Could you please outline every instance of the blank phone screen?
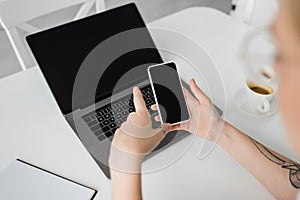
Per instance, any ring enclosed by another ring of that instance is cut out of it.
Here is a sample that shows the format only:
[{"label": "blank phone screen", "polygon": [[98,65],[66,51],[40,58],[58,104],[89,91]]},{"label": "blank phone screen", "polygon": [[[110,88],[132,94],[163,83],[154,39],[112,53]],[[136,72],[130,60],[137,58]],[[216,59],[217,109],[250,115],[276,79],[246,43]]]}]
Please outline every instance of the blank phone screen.
[{"label": "blank phone screen", "polygon": [[184,95],[182,86],[180,81],[180,77],[177,70],[176,65],[173,61],[169,63],[165,63],[160,65],[151,66],[148,70],[151,82],[154,92],[159,109],[163,124],[164,123],[168,123],[173,124],[188,120],[190,118]]}]

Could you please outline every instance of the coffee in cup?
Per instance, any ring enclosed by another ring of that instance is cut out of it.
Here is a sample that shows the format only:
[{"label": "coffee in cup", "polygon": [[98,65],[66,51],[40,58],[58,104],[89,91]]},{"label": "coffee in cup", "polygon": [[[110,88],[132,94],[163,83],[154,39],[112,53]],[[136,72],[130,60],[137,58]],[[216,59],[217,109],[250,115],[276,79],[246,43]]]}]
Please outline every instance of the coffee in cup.
[{"label": "coffee in cup", "polygon": [[253,81],[248,81],[250,82],[247,82],[248,87],[253,91],[259,94],[264,95],[269,95],[273,93],[273,88],[269,86],[265,85],[260,85]]},{"label": "coffee in cup", "polygon": [[276,85],[274,83],[268,82],[264,80],[257,77],[252,77],[248,78],[245,85],[246,97],[247,104],[261,113],[266,113],[270,111],[270,104],[274,97],[277,89]]}]

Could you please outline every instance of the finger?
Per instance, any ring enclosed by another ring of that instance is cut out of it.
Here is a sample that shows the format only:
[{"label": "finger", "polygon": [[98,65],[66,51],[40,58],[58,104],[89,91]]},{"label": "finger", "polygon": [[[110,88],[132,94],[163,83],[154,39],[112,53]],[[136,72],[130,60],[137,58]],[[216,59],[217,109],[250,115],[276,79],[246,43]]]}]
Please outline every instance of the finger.
[{"label": "finger", "polygon": [[193,95],[185,88],[184,87],[184,91],[186,99],[186,100],[188,103],[191,102],[195,102],[198,100],[196,99],[195,99]]},{"label": "finger", "polygon": [[155,111],[159,109],[158,108],[157,104],[153,104],[152,106],[151,104],[151,109]]},{"label": "finger", "polygon": [[[175,130],[179,130],[180,128],[180,124],[175,125],[171,125],[167,123],[164,123],[162,126],[169,131]],[[160,121],[161,117],[160,119],[160,115],[159,117],[158,115],[154,117],[155,121]]]},{"label": "finger", "polygon": [[180,124],[178,124],[176,125],[170,126],[169,131],[172,131],[181,130],[181,128]]},{"label": "finger", "polygon": [[156,121],[160,122],[161,120],[160,116],[158,115],[154,117],[155,121]]},{"label": "finger", "polygon": [[170,132],[171,126],[169,123],[165,123],[160,126],[163,128],[164,134],[166,134]]},{"label": "finger", "polygon": [[147,107],[146,109],[146,105],[141,92],[139,88],[138,87],[134,87],[133,90],[133,98],[135,109],[137,114],[143,114],[148,112]]},{"label": "finger", "polygon": [[209,102],[209,100],[205,94],[203,92],[198,86],[195,81],[195,79],[192,79],[190,82],[190,87],[192,91],[196,97],[200,102],[201,103],[205,103]]}]

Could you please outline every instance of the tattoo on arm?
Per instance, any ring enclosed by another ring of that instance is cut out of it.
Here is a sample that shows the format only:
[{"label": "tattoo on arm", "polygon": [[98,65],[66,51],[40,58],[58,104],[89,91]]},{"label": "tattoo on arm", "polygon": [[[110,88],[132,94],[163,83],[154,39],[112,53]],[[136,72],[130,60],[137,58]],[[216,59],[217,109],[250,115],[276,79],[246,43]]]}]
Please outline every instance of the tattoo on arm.
[{"label": "tattoo on arm", "polygon": [[258,142],[252,139],[251,140],[256,147],[267,159],[276,164],[281,166],[282,168],[290,170],[289,175],[289,179],[291,183],[295,188],[299,189],[300,187],[300,164],[297,163],[287,158],[286,158],[279,154],[267,148]]}]

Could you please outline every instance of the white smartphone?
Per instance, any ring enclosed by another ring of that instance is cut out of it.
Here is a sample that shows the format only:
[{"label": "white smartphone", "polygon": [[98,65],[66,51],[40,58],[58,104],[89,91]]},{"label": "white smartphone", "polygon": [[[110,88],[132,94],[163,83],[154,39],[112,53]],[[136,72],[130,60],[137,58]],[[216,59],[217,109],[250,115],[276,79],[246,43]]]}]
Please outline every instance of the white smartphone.
[{"label": "white smartphone", "polygon": [[181,81],[175,62],[167,62],[169,63],[164,63],[148,67],[148,73],[151,85],[155,99],[156,103],[158,106],[158,112],[162,123],[168,123],[172,125],[178,124],[190,120],[190,114],[186,102]]}]

